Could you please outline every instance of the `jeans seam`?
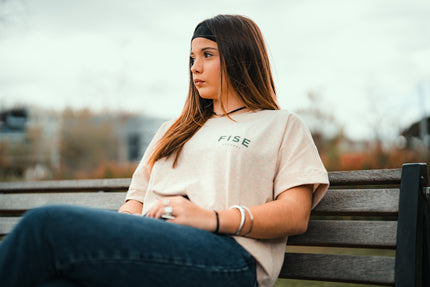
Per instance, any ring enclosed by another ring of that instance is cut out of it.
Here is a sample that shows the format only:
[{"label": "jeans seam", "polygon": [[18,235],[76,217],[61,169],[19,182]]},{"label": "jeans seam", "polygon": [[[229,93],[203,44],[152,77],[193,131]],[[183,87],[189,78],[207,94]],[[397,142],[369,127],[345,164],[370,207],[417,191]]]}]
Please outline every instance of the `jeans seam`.
[{"label": "jeans seam", "polygon": [[109,264],[140,264],[142,263],[157,264],[165,266],[178,266],[182,267],[184,266],[195,269],[204,270],[216,273],[237,273],[246,272],[252,268],[253,262],[252,260],[245,260],[246,264],[241,267],[236,267],[216,266],[208,264],[186,262],[188,261],[177,258],[172,258],[149,256],[140,256],[137,258],[104,258],[99,256],[97,259],[96,257],[90,258],[83,258],[68,260],[60,260],[67,263],[60,264],[62,263],[57,262],[58,269],[63,270],[69,268],[70,266],[82,264],[91,264],[99,262],[103,262]]}]

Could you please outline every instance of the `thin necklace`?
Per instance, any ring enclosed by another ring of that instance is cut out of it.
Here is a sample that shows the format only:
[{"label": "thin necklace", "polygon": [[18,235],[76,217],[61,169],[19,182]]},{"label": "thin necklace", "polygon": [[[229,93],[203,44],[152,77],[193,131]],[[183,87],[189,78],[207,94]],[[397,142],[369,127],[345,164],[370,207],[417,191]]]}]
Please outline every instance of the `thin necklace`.
[{"label": "thin necklace", "polygon": [[225,114],[218,114],[214,112],[213,113],[214,115],[219,116],[224,116],[237,112],[246,108],[246,106],[242,106],[244,107],[241,107],[232,111],[228,112]]}]

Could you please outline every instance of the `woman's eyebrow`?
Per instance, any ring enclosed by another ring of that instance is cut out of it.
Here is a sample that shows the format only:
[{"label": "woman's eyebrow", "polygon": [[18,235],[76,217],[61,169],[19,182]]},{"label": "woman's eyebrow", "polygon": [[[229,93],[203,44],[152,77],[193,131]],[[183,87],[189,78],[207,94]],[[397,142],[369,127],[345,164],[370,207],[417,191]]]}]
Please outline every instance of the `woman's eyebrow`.
[{"label": "woman's eyebrow", "polygon": [[201,51],[210,50],[219,50],[217,48],[211,47],[204,47],[206,48],[202,48]]},{"label": "woman's eyebrow", "polygon": [[[204,51],[202,52],[209,50],[213,50],[218,51],[218,49],[213,47],[203,47],[205,48],[201,48],[200,51]],[[193,55],[194,53],[192,50],[190,54]]]}]

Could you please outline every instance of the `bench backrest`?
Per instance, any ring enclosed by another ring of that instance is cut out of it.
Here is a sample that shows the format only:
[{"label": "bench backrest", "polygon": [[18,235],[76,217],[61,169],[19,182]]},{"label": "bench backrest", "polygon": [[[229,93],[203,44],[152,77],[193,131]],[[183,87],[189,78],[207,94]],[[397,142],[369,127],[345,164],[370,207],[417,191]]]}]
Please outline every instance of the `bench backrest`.
[{"label": "bench backrest", "polygon": [[[402,286],[427,286],[429,278],[423,276],[422,268],[428,268],[428,240],[424,226],[429,226],[423,215],[429,209],[428,200],[422,191],[427,186],[426,165],[404,165],[402,169],[353,171],[347,172],[329,172],[330,189],[319,205],[313,210],[308,230],[304,235],[290,237],[280,278],[299,279]],[[102,180],[74,180],[8,183],[0,183],[0,236],[6,235],[18,221],[25,211],[42,205],[67,203],[115,210],[119,208],[123,202],[130,179],[106,179]]]},{"label": "bench backrest", "polygon": [[[301,246],[294,248],[290,248],[286,254],[283,268],[280,277],[287,278],[381,284],[393,284],[395,278],[394,274],[395,258],[390,250],[395,250],[396,246],[397,223],[401,170],[371,170],[369,171],[339,172],[330,173],[330,189],[319,205],[313,210],[308,230],[305,235],[294,236],[289,239],[288,245]],[[381,253],[380,249],[389,250]]]}]

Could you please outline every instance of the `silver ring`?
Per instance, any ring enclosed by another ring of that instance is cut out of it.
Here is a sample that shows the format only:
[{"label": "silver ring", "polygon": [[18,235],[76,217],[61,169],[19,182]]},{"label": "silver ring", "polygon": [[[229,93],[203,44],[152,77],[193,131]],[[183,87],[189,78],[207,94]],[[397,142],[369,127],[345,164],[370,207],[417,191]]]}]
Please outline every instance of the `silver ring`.
[{"label": "silver ring", "polygon": [[164,209],[164,214],[168,215],[172,215],[173,210],[171,206],[166,206]]},{"label": "silver ring", "polygon": [[171,206],[166,206],[164,209],[164,213],[160,216],[164,219],[174,219],[176,218],[172,215],[173,209]]},{"label": "silver ring", "polygon": [[161,218],[166,219],[171,219],[171,220],[175,219],[175,217],[171,215],[169,215],[163,214],[161,217]]},{"label": "silver ring", "polygon": [[168,206],[170,202],[169,199],[165,199],[164,201],[163,199],[163,205],[167,207]]}]

